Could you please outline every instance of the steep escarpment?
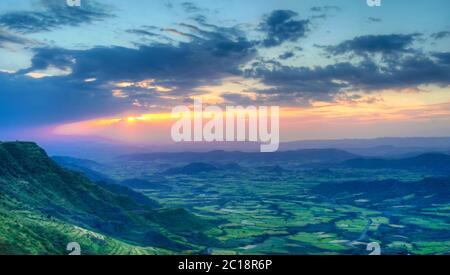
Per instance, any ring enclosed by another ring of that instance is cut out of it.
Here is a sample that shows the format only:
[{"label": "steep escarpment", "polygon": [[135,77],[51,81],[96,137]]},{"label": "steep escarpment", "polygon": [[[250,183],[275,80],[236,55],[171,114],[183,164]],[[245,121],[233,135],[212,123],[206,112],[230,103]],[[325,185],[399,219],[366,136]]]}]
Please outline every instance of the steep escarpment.
[{"label": "steep escarpment", "polygon": [[[64,169],[47,156],[44,150],[34,143],[30,142],[5,142],[0,144],[0,176],[1,212],[5,219],[14,220],[13,215],[23,215],[20,213],[32,213],[32,216],[39,216],[48,222],[53,221],[79,227],[130,243],[141,246],[162,247],[177,251],[182,251],[186,249],[193,249],[192,245],[188,245],[178,240],[183,239],[189,240],[191,236],[195,236],[195,244],[202,245],[213,241],[202,235],[202,231],[214,226],[212,222],[201,219],[184,210],[176,209],[159,209],[130,195],[131,189],[126,192],[120,188],[110,188],[106,185],[95,184],[82,174]],[[8,253],[6,246],[2,245],[8,242],[8,236],[3,236],[0,240],[0,249],[4,253]],[[44,229],[37,226],[25,232],[37,234]],[[0,227],[5,227],[5,222]]]}]

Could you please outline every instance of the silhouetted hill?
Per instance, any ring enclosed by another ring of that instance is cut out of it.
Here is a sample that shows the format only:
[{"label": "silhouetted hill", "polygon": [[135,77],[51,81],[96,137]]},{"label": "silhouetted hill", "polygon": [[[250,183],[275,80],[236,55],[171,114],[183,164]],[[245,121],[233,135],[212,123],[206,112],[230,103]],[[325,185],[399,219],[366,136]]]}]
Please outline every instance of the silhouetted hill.
[{"label": "silhouetted hill", "polygon": [[[184,151],[199,152],[206,152],[216,150],[253,152],[257,152],[260,148],[260,144],[256,142],[200,142],[196,143],[188,142],[183,142],[164,145],[139,147],[129,146],[113,142],[111,140],[89,139],[78,137],[65,137],[64,141],[58,140],[46,141],[42,144],[45,149],[53,155],[75,156],[77,157],[98,160],[109,160],[114,157],[128,155],[141,154],[141,152],[180,152]],[[355,139],[315,140],[307,140],[287,142],[281,142],[279,152],[286,151],[312,149],[322,149],[333,148],[349,152],[358,155],[377,157],[405,156],[412,153],[419,154],[426,152],[432,152],[450,153],[450,137],[393,137],[389,138]],[[190,160],[186,162],[192,162],[196,160]]]},{"label": "silhouetted hill", "polygon": [[343,162],[343,166],[348,167],[354,168],[375,169],[387,168],[394,169],[422,169],[431,170],[444,173],[450,173],[450,155],[437,153],[428,153],[417,156],[408,158],[396,159],[365,158],[357,158],[349,160]]},{"label": "silhouetted hill", "polygon": [[124,156],[120,157],[126,160],[140,161],[163,160],[173,162],[185,162],[189,163],[196,162],[210,163],[223,162],[227,162],[246,161],[255,163],[262,162],[285,161],[298,161],[307,163],[312,162],[339,162],[357,157],[356,155],[341,150],[333,149],[306,149],[308,150],[285,151],[281,151],[269,153],[251,152],[225,151],[214,151],[201,153],[197,152],[167,153],[155,153],[137,154]]},{"label": "silhouetted hill", "polygon": [[218,170],[218,168],[212,165],[204,163],[190,163],[190,164],[180,167],[170,168],[163,172],[163,174],[168,175],[184,174],[189,175],[193,175],[198,174],[204,172],[209,172]]},{"label": "silhouetted hill", "polygon": [[429,152],[433,152],[450,154],[450,137],[386,137],[384,138],[362,139],[347,139],[325,140],[309,140],[288,142],[280,144],[280,150],[295,150],[313,148],[319,149],[322,148],[333,148],[342,150],[361,156],[377,158],[410,157]]},{"label": "silhouetted hill", "polygon": [[447,147],[399,147],[386,145],[384,146],[380,146],[364,148],[346,148],[345,150],[351,153],[362,156],[376,158],[400,158],[411,157],[426,153],[432,152],[448,154],[450,153],[450,145]]}]

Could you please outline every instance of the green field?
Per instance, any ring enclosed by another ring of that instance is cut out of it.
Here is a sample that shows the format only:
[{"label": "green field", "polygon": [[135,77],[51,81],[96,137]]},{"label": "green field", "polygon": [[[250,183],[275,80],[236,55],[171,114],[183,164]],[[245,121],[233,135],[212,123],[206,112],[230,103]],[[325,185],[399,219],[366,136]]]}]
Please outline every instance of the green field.
[{"label": "green field", "polygon": [[[347,193],[332,199],[310,192],[312,188],[322,183],[356,181],[379,181],[390,179],[405,181],[416,181],[428,176],[422,171],[394,170],[385,169],[373,170],[340,168],[323,170],[297,168],[291,163],[285,172],[275,173],[247,165],[243,171],[216,171],[191,175],[165,175],[167,189],[159,187],[138,189],[142,193],[163,205],[170,207],[183,207],[200,216],[217,218],[224,221],[221,225],[205,233],[220,240],[220,246],[208,247],[212,254],[368,254],[366,247],[368,242],[379,242],[383,254],[450,254],[448,243],[450,239],[450,197],[446,203],[428,205],[425,209],[412,195],[389,199],[382,203],[372,202],[362,194]],[[107,174],[118,181],[130,178],[151,179],[158,171],[159,162],[130,162],[121,164],[111,163]]]}]

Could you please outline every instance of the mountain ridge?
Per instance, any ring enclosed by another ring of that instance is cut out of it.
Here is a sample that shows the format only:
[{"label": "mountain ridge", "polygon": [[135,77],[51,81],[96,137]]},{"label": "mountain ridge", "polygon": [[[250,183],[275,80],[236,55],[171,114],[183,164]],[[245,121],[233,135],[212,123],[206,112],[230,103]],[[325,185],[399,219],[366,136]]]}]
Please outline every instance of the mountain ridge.
[{"label": "mountain ridge", "polygon": [[11,209],[14,211],[31,211],[36,215],[41,215],[90,230],[96,231],[109,236],[135,244],[144,246],[163,247],[177,251],[191,248],[170,237],[178,235],[188,239],[193,234],[198,242],[206,241],[207,237],[202,237],[200,231],[211,227],[213,223],[201,219],[182,209],[156,209],[140,203],[125,193],[120,195],[92,182],[82,174],[64,169],[51,160],[43,149],[33,142],[1,142],[0,147],[0,194],[4,197],[14,198],[20,207]]},{"label": "mountain ridge", "polygon": [[330,148],[328,149],[310,149],[287,151],[282,151],[267,153],[253,152],[231,151],[216,150],[207,152],[187,152],[147,153],[127,155],[120,156],[121,159],[137,161],[156,160],[154,159],[172,160],[180,162],[202,162],[206,163],[211,162],[232,162],[237,159],[241,160],[258,162],[265,161],[286,161],[290,160],[303,161],[329,161],[331,157],[336,162],[358,157],[355,155],[342,150]]},{"label": "mountain ridge", "polygon": [[445,173],[450,173],[450,155],[441,153],[425,153],[412,157],[395,159],[377,158],[358,158],[347,160],[342,163],[342,166],[347,167],[355,168],[372,169],[381,169],[385,168],[392,169],[427,169]]}]

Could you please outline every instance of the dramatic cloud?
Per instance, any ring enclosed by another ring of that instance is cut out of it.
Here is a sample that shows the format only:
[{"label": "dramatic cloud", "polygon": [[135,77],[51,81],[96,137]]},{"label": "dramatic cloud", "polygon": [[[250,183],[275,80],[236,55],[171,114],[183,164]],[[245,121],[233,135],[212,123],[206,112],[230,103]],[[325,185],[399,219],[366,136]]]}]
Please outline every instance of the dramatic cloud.
[{"label": "dramatic cloud", "polygon": [[271,47],[278,46],[286,42],[295,42],[299,39],[305,36],[305,35],[309,29],[310,20],[298,20],[294,19],[299,15],[296,12],[288,10],[275,10],[265,18],[264,22],[260,24],[260,29],[266,33],[266,37],[261,43],[266,47]]},{"label": "dramatic cloud", "polygon": [[[132,83],[114,90],[113,96],[126,99],[128,103],[134,100],[141,102],[158,102],[159,91],[164,90],[164,94],[181,99],[199,92],[196,88],[221,84],[226,77],[238,76],[256,79],[269,88],[250,90],[258,95],[256,99],[234,93],[224,93],[223,98],[227,101],[274,101],[289,104],[307,104],[310,99],[332,101],[340,93],[349,90],[364,90],[368,92],[381,89],[415,87],[424,84],[449,85],[449,61],[448,53],[435,53],[431,56],[421,55],[411,48],[417,34],[402,35],[398,34],[360,36],[343,42],[335,46],[324,46],[327,51],[337,54],[351,53],[364,57],[362,62],[341,62],[322,67],[285,66],[275,60],[258,61],[257,47],[261,42],[249,40],[237,27],[212,27],[207,30],[191,24],[184,23],[177,25],[184,30],[173,29],[160,29],[153,27],[129,30],[127,32],[145,36],[154,36],[153,31],[160,31],[188,38],[188,42],[164,43],[155,42],[140,45],[136,48],[118,47],[96,47],[85,50],[73,50],[58,48],[35,48],[31,67],[18,73],[23,74],[55,68],[70,72],[66,78],[79,83],[89,79],[96,79],[90,85],[98,89],[113,89],[110,83],[128,82]],[[296,14],[286,11],[276,11],[264,20],[265,24],[275,26],[286,25]],[[387,55],[397,54],[395,59],[389,59],[389,67],[376,60],[372,53]],[[296,56],[293,49],[280,54],[279,59],[284,60]],[[145,87],[140,83],[150,80],[152,89]],[[290,41],[293,37],[279,36],[283,38],[276,41]],[[282,33],[287,29],[281,27]],[[249,70],[248,65],[253,62]]]},{"label": "dramatic cloud", "polygon": [[[310,31],[312,17],[302,21],[296,12],[288,10],[276,10],[263,17],[255,29],[248,31],[249,25],[238,24],[229,26],[211,24],[195,5],[186,2],[181,5],[187,13],[194,13],[195,17],[185,22],[162,27],[143,25],[135,27],[124,26],[125,37],[140,40],[130,46],[98,46],[65,48],[54,46],[33,46],[30,66],[15,73],[6,74],[0,73],[0,128],[20,124],[41,125],[86,119],[138,109],[146,111],[163,108],[186,99],[193,95],[211,93],[212,97],[222,96],[225,101],[241,104],[276,102],[282,105],[307,105],[312,100],[335,101],[349,91],[358,91],[364,93],[385,89],[416,88],[421,85],[431,84],[445,86],[450,83],[450,52],[428,52],[414,44],[419,34],[364,35],[345,40],[337,45],[327,45],[320,47],[329,53],[340,57],[327,60],[318,55],[328,66],[305,66],[297,42]],[[54,1],[48,1],[43,11],[6,13],[0,16],[0,23],[7,31],[0,30],[0,45],[27,43],[22,36],[11,34],[10,30],[27,33],[51,30],[66,26],[76,26],[112,16],[106,9],[91,2],[80,9],[62,6]],[[336,11],[338,7],[324,6],[311,9],[315,14]],[[229,83],[235,77],[244,80],[241,84]],[[435,33],[433,37],[441,40],[446,34]],[[305,47],[305,57],[312,50]],[[276,49],[266,49],[280,46]]]},{"label": "dramatic cloud", "polygon": [[[240,67],[255,56],[254,44],[243,37],[233,36],[236,32],[232,30],[219,33],[205,31],[198,29],[196,38],[192,41],[175,44],[157,44],[143,45],[138,48],[112,47],[98,47],[86,50],[72,50],[60,48],[35,48],[30,68],[22,70],[13,75],[2,75],[2,87],[0,94],[2,119],[0,123],[3,127],[32,124],[36,125],[69,121],[76,118],[88,118],[94,115],[108,115],[132,109],[132,105],[139,107],[146,104],[134,104],[136,100],[164,104],[157,97],[162,93],[182,98],[190,93],[195,87],[220,83],[224,77],[241,74]],[[38,71],[43,71],[53,68],[69,72],[67,76],[34,79],[22,75]],[[145,83],[148,78],[155,82]],[[14,122],[6,118],[14,117]],[[127,80],[132,83],[119,83]],[[65,114],[60,114],[63,108]]]},{"label": "dramatic cloud", "polygon": [[[238,36],[236,30],[223,28],[220,32],[206,31],[196,27],[184,24],[183,27],[189,27],[191,31],[196,31],[195,35],[189,34],[190,41],[174,43],[153,43],[139,46],[138,48],[115,47],[97,47],[86,50],[73,50],[58,48],[36,48],[29,68],[19,71],[20,75],[38,71],[42,71],[52,68],[70,72],[70,78],[77,81],[83,81],[87,79],[96,79],[95,84],[100,85],[116,82],[126,81],[137,82],[153,78],[156,86],[169,87],[171,95],[188,95],[193,89],[201,86],[217,84],[229,76],[242,75],[241,67],[254,58],[256,54],[255,43],[248,40],[244,37]],[[173,32],[182,33],[174,28]]]},{"label": "dramatic cloud", "polygon": [[79,7],[71,7],[67,5],[65,1],[51,0],[42,0],[41,3],[43,7],[43,11],[21,11],[5,13],[0,16],[0,26],[22,33],[31,33],[49,31],[66,26],[79,26],[83,24],[88,24],[97,21],[103,20],[112,16],[108,9],[103,6],[92,1],[83,1],[83,5]]},{"label": "dramatic cloud", "polygon": [[433,56],[439,60],[439,62],[443,63],[444,64],[450,65],[450,52],[442,52],[440,53],[434,53]]},{"label": "dramatic cloud", "polygon": [[74,121],[85,118],[86,119],[95,117],[98,115],[108,115],[115,114],[130,108],[131,104],[125,99],[119,99],[112,96],[110,91],[101,89],[87,83],[74,81],[66,77],[48,77],[39,79],[35,79],[30,77],[0,73],[0,81],[2,84],[0,88],[0,128],[4,129],[12,127],[48,125],[48,124]]},{"label": "dramatic cloud", "polygon": [[276,100],[283,99],[284,102],[299,103],[307,103],[310,99],[332,100],[338,93],[349,90],[363,90],[367,92],[384,89],[415,88],[420,85],[433,84],[441,86],[450,85],[450,53],[436,53],[431,57],[416,55],[405,55],[389,66],[383,66],[368,58],[358,63],[343,62],[321,67],[298,67],[286,66],[272,62],[268,64],[263,62],[255,64],[252,70],[247,71],[249,77],[257,78],[273,88],[255,91],[260,94],[272,96]]},{"label": "dramatic cloud", "polygon": [[[180,24],[186,31],[173,29],[170,33],[166,30],[150,26],[125,31],[142,36],[153,36],[153,31],[159,31],[158,36],[170,35],[174,33],[185,33],[189,41],[177,41],[173,40],[169,43],[152,42],[131,48],[115,46],[105,47],[95,47],[88,49],[70,49],[54,47],[42,47],[34,48],[30,67],[13,74],[1,74],[0,103],[0,125],[4,127],[24,125],[42,125],[69,121],[119,113],[123,111],[144,108],[148,111],[149,105],[163,107],[168,104],[164,97],[175,98],[182,101],[188,96],[199,92],[196,88],[204,86],[220,84],[226,77],[242,75],[241,67],[257,56],[256,42],[249,41],[236,27],[217,27],[212,30],[205,30],[193,25]],[[21,42],[5,35],[4,39],[13,42]],[[58,76],[51,72],[56,70],[66,73]],[[40,79],[30,77],[39,75]],[[14,117],[14,122],[10,119]]]},{"label": "dramatic cloud", "polygon": [[389,55],[411,51],[410,47],[416,38],[420,34],[409,34],[405,35],[401,34],[391,34],[389,35],[371,35],[359,36],[354,38],[350,40],[347,40],[335,46],[330,46],[325,48],[331,53],[334,54],[338,54],[353,53],[359,55],[364,55],[378,53],[382,54]]}]

